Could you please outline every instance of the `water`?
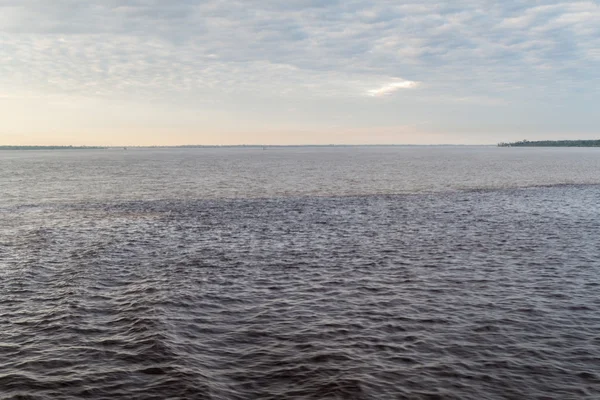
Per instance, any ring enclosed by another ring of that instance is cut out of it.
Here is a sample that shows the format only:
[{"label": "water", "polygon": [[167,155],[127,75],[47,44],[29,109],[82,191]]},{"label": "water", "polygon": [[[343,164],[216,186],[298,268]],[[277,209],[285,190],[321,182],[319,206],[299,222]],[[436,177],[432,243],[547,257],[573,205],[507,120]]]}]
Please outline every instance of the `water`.
[{"label": "water", "polygon": [[595,399],[600,397],[600,217],[600,149],[504,149],[481,147],[367,147],[363,148],[315,148],[12,152],[0,152],[0,398],[40,399],[166,399],[519,399],[526,398]]}]

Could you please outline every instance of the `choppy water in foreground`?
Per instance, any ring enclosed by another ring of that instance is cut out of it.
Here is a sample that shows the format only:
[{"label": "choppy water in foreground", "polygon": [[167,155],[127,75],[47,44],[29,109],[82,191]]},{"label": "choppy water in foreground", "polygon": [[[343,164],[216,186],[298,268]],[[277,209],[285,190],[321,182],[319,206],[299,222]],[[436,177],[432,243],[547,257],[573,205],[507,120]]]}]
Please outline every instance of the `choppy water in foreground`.
[{"label": "choppy water in foreground", "polygon": [[0,153],[0,398],[65,399],[161,399],[170,398],[209,399],[595,399],[600,397],[600,217],[600,154],[586,149],[491,149],[481,148],[351,149],[279,149],[264,156],[255,150],[160,151],[69,153]]}]

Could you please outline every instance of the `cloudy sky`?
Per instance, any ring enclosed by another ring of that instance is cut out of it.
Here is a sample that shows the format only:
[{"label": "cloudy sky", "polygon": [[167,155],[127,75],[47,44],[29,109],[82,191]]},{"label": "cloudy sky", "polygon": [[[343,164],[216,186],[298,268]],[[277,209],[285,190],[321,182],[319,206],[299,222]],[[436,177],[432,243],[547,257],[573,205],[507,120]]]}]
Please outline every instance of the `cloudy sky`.
[{"label": "cloudy sky", "polygon": [[505,140],[547,138],[600,138],[600,4],[596,1],[508,0],[504,1],[292,0],[0,0],[0,144],[76,144],[129,145],[135,144],[366,143],[491,143]]}]

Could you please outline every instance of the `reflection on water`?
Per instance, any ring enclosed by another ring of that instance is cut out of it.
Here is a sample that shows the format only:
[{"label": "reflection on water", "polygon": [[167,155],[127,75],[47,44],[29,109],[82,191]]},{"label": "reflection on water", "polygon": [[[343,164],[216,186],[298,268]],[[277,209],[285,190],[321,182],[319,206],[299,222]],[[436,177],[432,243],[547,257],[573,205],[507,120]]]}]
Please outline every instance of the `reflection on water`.
[{"label": "reflection on water", "polygon": [[596,148],[507,148],[467,146],[447,147],[409,147],[366,147],[270,148],[264,151],[258,148],[191,149],[52,151],[0,151],[0,170],[3,189],[0,193],[0,206],[25,202],[90,201],[220,198],[250,198],[308,196],[334,196],[444,192],[462,190],[499,189],[564,184],[600,184],[600,151]]}]

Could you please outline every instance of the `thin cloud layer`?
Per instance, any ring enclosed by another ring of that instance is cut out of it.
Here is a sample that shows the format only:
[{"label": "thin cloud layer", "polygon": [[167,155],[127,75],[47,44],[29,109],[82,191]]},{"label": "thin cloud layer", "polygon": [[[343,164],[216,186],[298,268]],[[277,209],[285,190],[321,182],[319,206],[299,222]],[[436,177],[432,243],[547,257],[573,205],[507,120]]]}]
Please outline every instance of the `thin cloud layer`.
[{"label": "thin cloud layer", "polygon": [[[208,0],[171,3],[158,1],[79,1],[5,0],[0,3],[0,52],[5,79],[11,81],[26,68],[42,82],[44,77],[62,84],[65,79],[77,84],[85,82],[108,91],[126,86],[142,88],[150,85],[172,88],[212,85],[233,89],[246,86],[243,82],[273,82],[271,69],[287,68],[303,82],[321,83],[325,93],[330,92],[331,73],[335,73],[340,81],[347,80],[349,91],[356,76],[380,81],[390,76],[401,75],[411,81],[437,82],[441,86],[469,80],[474,89],[496,91],[488,83],[510,86],[547,84],[571,73],[574,68],[592,75],[600,45],[600,10],[595,2],[536,2],[529,8],[521,2],[506,2],[502,5],[471,1],[398,3],[390,1],[360,1],[334,2],[290,1],[284,5],[271,1],[246,2]],[[258,76],[250,65],[269,66]]]},{"label": "thin cloud layer", "polygon": [[[0,85],[6,95],[16,96],[25,92],[139,101],[158,100],[168,103],[205,104],[222,102],[225,112],[232,98],[250,104],[271,101],[303,102],[318,101],[335,108],[345,104],[347,114],[354,114],[366,97],[385,97],[387,102],[409,98],[418,104],[465,104],[460,99],[481,99],[481,104],[545,103],[547,107],[575,107],[584,96],[586,104],[599,98],[597,83],[600,76],[600,8],[595,1],[519,1],[493,2],[485,0],[426,1],[359,0],[337,1],[292,0],[288,1],[190,0],[171,2],[156,0],[118,0],[98,1],[54,0],[0,0]],[[383,116],[366,113],[365,120],[381,121]],[[456,112],[450,114],[441,125],[454,121]],[[400,123],[390,114],[382,119]]]}]

